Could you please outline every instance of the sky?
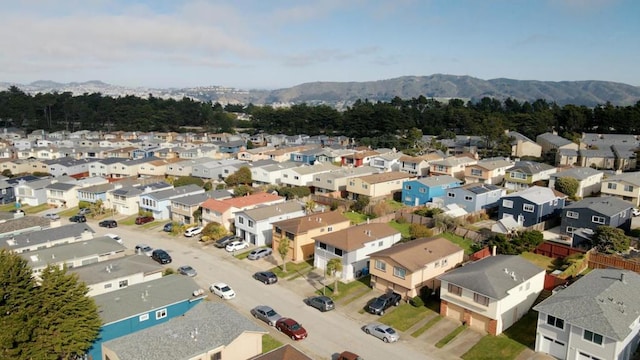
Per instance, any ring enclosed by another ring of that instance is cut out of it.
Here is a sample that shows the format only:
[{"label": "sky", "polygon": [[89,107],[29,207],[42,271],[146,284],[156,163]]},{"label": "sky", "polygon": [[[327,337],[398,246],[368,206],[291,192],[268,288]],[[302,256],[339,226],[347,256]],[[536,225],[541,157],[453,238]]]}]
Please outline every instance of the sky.
[{"label": "sky", "polygon": [[605,80],[640,86],[640,1],[633,0],[265,0],[0,0],[0,82],[27,83],[39,80],[63,82],[98,80],[121,86],[167,88],[217,85],[247,89],[278,89],[318,81],[375,81],[410,75],[419,76],[437,74],[466,75],[483,79],[503,78],[546,81]]}]

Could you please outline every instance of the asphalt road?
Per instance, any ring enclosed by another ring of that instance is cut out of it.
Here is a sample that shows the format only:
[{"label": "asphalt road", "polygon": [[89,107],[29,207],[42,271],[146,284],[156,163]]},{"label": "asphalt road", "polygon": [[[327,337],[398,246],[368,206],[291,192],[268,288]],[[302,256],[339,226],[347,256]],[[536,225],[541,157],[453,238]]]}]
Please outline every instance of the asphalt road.
[{"label": "asphalt road", "polygon": [[254,272],[265,269],[265,263],[236,259],[223,249],[218,249],[212,246],[204,247],[197,243],[197,238],[174,237],[162,232],[162,222],[151,230],[135,226],[122,226],[112,229],[99,228],[96,221],[89,219],[89,223],[96,232],[96,236],[111,232],[120,235],[128,248],[133,249],[137,244],[144,243],[154,248],[162,248],[171,255],[173,263],[165,266],[176,269],[180,265],[190,265],[196,269],[198,274],[194,279],[207,293],[210,284],[221,281],[230,285],[236,293],[236,298],[231,300],[223,300],[211,295],[212,301],[226,301],[228,305],[251,319],[250,310],[257,305],[267,305],[272,307],[283,316],[294,318],[308,330],[308,338],[295,342],[259,320],[253,319],[278,340],[284,343],[291,343],[314,359],[331,359],[336,354],[346,350],[354,352],[366,359],[437,359],[413,339],[406,340],[400,339],[398,343],[387,344],[378,339],[364,333],[361,329],[365,324],[350,318],[339,311],[321,312],[304,304],[303,300],[304,294],[283,281],[273,285],[264,285],[251,278]]}]

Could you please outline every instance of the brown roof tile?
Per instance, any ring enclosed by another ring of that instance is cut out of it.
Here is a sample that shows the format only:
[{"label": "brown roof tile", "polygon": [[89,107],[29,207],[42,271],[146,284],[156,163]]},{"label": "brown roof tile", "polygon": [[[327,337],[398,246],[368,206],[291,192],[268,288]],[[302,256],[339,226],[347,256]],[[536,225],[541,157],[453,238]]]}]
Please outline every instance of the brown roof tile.
[{"label": "brown roof tile", "polygon": [[422,238],[396,245],[386,249],[370,254],[370,258],[387,258],[397,263],[412,272],[422,269],[425,265],[434,261],[463,250],[463,249],[442,237],[433,237],[431,238]]}]

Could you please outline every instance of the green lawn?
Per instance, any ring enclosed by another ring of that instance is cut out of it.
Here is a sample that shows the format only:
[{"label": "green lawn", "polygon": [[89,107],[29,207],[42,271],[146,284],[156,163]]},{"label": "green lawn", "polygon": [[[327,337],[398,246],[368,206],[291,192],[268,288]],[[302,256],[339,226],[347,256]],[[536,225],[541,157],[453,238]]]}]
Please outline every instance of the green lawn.
[{"label": "green lawn", "polygon": [[445,336],[434,345],[438,348],[442,348],[443,347],[451,341],[459,334],[467,328],[465,325],[461,325]]},{"label": "green lawn", "polygon": [[391,209],[395,211],[405,206],[404,205],[401,202],[395,201],[391,199],[387,199],[386,202],[387,204],[391,206]]},{"label": "green lawn", "polygon": [[[238,254],[234,255],[234,257],[240,260],[246,259],[252,250],[248,250]],[[214,242],[213,240],[208,243],[212,243]]]},{"label": "green lawn", "polygon": [[411,237],[410,228],[411,223],[399,223],[395,220],[391,220],[388,224],[395,229],[400,232],[401,232],[403,238],[409,238]]},{"label": "green lawn", "polygon": [[[330,280],[327,280],[324,293],[332,298],[336,302],[346,299],[342,304],[345,305],[364,295],[373,289],[369,288],[370,278],[370,274],[357,280],[348,283],[338,282],[338,287],[339,293],[336,295],[333,294],[334,282]],[[323,294],[323,289],[316,291],[317,294]]]},{"label": "green lawn", "polygon": [[342,214],[349,219],[353,224],[358,224],[366,221],[366,220],[371,218],[371,217],[365,214],[360,213],[352,211],[349,211]]},{"label": "green lawn", "polygon": [[384,323],[400,331],[405,331],[423,319],[428,315],[433,313],[431,310],[423,306],[421,307],[415,307],[405,302],[391,311],[380,317],[380,322]]},{"label": "green lawn", "polygon": [[554,263],[554,259],[546,256],[529,252],[525,252],[519,255],[536,265],[548,271],[552,271],[556,269],[556,267]]},{"label": "green lawn", "polygon": [[262,337],[262,352],[263,354],[275,349],[278,348],[284,344],[280,342],[268,334],[264,334]]},{"label": "green lawn", "polygon": [[439,316],[436,316],[430,320],[424,325],[415,331],[410,335],[413,337],[417,337],[424,333],[426,331],[433,326],[443,318],[444,317],[437,315]]},{"label": "green lawn", "polygon": [[468,351],[461,358],[465,360],[511,360],[516,358],[526,347],[502,334],[498,336],[486,335]]},{"label": "green lawn", "polygon": [[525,346],[533,349],[535,344],[537,320],[538,318],[538,312],[531,310],[513,325],[506,330],[503,334],[507,337]]},{"label": "green lawn", "polygon": [[451,233],[445,232],[439,235],[445,238],[464,249],[464,253],[467,254],[472,254],[473,252],[471,248],[473,241],[468,239],[466,239]]},{"label": "green lawn", "polygon": [[[19,209],[23,211],[27,214],[34,214],[45,210],[49,208],[49,204],[42,204],[37,206],[23,205]],[[0,211],[7,212],[8,212],[12,211],[16,209],[15,204],[13,201],[12,203],[4,204],[5,205],[0,205]]]},{"label": "green lawn", "polygon": [[288,262],[286,265],[286,273],[282,269],[282,265],[277,266],[271,269],[270,270],[276,274],[280,278],[287,278],[293,276],[297,277],[300,272],[305,273],[310,270],[312,267],[311,263],[307,262],[302,262],[298,263]]}]

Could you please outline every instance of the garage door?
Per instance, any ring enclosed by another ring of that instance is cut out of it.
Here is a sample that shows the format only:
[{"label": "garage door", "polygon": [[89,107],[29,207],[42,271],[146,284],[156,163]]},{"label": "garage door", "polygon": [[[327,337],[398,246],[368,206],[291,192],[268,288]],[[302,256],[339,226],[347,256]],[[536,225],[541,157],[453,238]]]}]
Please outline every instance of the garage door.
[{"label": "garage door", "polygon": [[490,319],[481,315],[476,314],[472,313],[471,315],[470,322],[469,326],[474,329],[476,329],[484,332],[488,332],[489,330]]},{"label": "garage door", "polygon": [[464,318],[463,316],[464,310],[460,307],[456,305],[449,303],[447,307],[447,317],[452,319],[457,320],[462,322]]},{"label": "garage door", "polygon": [[601,360],[600,358],[596,357],[580,351],[579,353],[578,351],[578,360]]},{"label": "garage door", "polygon": [[542,340],[541,347],[540,351],[555,357],[559,359],[565,359],[566,355],[565,344],[551,338],[544,336]]}]

